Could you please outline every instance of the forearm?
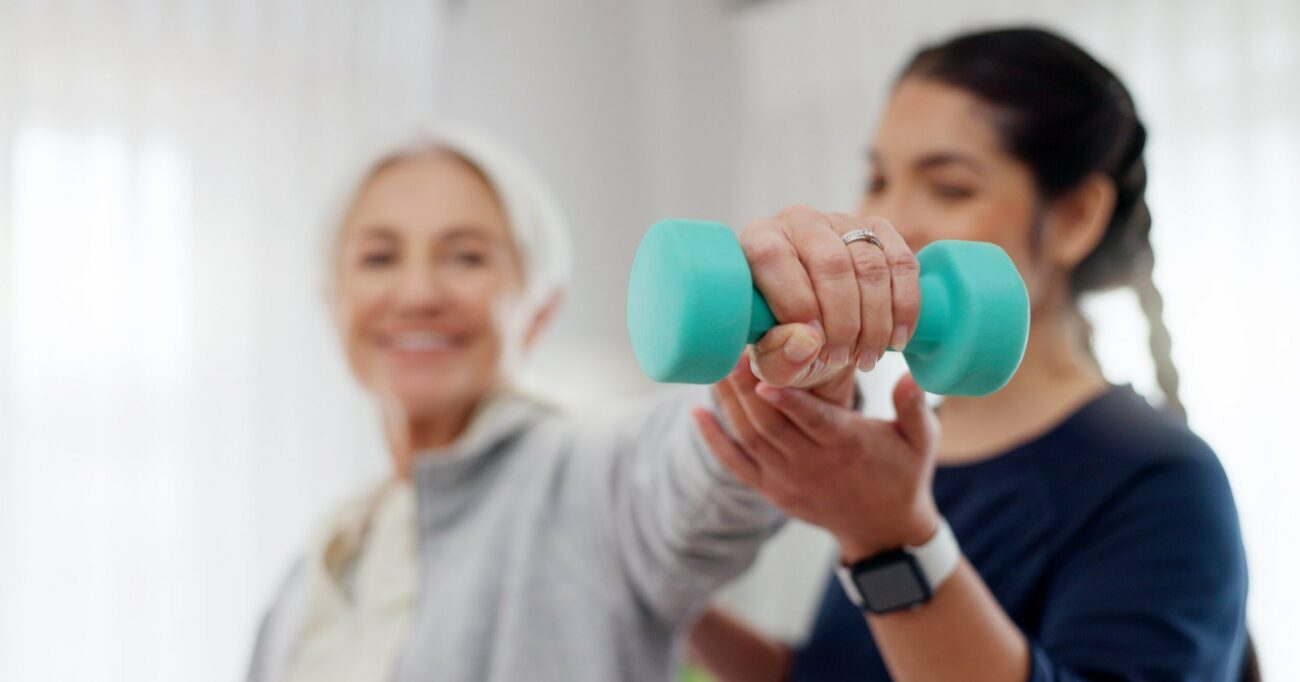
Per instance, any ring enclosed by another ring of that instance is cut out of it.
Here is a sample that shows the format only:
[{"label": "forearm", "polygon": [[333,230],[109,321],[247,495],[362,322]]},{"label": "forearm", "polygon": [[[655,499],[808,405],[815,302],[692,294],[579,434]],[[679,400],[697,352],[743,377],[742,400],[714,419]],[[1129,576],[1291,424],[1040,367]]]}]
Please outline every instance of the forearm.
[{"label": "forearm", "polygon": [[727,614],[715,609],[709,609],[701,617],[691,632],[689,642],[692,659],[720,682],[780,682],[787,679],[792,661],[792,653],[786,646],[766,638],[748,626]]},{"label": "forearm", "polygon": [[892,677],[899,682],[1004,682],[1028,679],[1030,649],[1024,636],[1003,610],[973,567],[963,557],[953,575],[942,584],[929,602],[915,609],[866,617],[873,636]]},{"label": "forearm", "polygon": [[717,462],[695,432],[689,408],[710,402],[705,391],[682,391],[657,404],[622,432],[611,451],[595,457],[591,480],[600,503],[590,520],[602,528],[614,547],[621,567],[649,609],[667,620],[678,621],[696,610],[708,595],[743,571],[752,561],[760,546],[782,524],[784,516],[759,494],[738,481]]}]

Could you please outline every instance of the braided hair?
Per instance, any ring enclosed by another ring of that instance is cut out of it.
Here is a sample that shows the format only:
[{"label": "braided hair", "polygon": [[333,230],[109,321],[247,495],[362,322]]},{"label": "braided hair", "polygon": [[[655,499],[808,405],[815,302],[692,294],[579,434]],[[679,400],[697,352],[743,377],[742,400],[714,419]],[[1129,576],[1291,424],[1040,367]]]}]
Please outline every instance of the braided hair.
[{"label": "braided hair", "polygon": [[[1171,337],[1163,318],[1163,298],[1152,278],[1155,260],[1150,238],[1152,218],[1145,200],[1147,174],[1144,156],[1147,135],[1127,87],[1108,69],[1074,43],[1054,33],[1036,28],[1012,28],[965,34],[917,52],[898,78],[917,77],[963,89],[995,108],[995,124],[1005,149],[1031,169],[1040,196],[1047,202],[1068,193],[1093,174],[1102,173],[1115,185],[1116,199],[1107,229],[1095,249],[1070,274],[1070,289],[1075,306],[1082,294],[1129,285],[1136,293],[1150,328],[1150,349],[1167,409],[1185,419],[1185,410],[1178,396],[1178,373],[1171,357]],[[1092,332],[1085,322],[1086,348],[1092,350]]]}]

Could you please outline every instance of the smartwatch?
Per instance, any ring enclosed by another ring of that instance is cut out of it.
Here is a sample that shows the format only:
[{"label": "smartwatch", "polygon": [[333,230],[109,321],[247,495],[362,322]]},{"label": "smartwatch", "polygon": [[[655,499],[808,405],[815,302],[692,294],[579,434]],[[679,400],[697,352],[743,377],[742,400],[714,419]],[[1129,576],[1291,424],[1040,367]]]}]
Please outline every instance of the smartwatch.
[{"label": "smartwatch", "polygon": [[882,614],[919,606],[929,601],[936,590],[953,573],[960,559],[960,548],[947,522],[941,517],[938,523],[938,530],[931,539],[921,546],[907,546],[859,561],[851,565],[838,567],[837,576],[848,598],[862,610],[876,614]]}]

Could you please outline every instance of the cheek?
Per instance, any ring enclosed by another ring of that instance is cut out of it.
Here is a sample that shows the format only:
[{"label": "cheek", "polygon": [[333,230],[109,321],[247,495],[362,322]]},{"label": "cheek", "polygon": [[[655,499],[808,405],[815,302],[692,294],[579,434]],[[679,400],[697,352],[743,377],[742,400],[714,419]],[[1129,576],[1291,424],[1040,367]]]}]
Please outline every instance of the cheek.
[{"label": "cheek", "polygon": [[1032,258],[1032,248],[1035,217],[1032,204],[1017,197],[991,196],[973,201],[960,215],[953,215],[955,221],[952,238],[993,243],[1003,249],[1021,267],[1027,266]]},{"label": "cheek", "polygon": [[1032,302],[1038,298],[1041,276],[1039,264],[1035,246],[1037,227],[1033,208],[1020,204],[1012,204],[999,207],[988,214],[983,222],[976,230],[976,239],[996,244],[1005,251],[1015,265],[1028,290]]},{"label": "cheek", "polygon": [[347,282],[340,298],[338,312],[340,321],[344,326],[344,331],[351,333],[356,331],[363,326],[366,320],[373,318],[381,304],[383,297],[382,291],[378,290],[373,284],[358,279]]},{"label": "cheek", "polygon": [[1038,261],[1034,248],[1035,217],[1032,206],[1022,201],[999,200],[991,199],[972,202],[961,210],[954,210],[946,216],[940,215],[933,216],[934,224],[927,234],[933,239],[955,239],[993,243],[1005,251],[1016,267],[1033,298],[1038,288]]},{"label": "cheek", "polygon": [[463,282],[457,297],[462,313],[478,332],[482,353],[500,354],[503,346],[511,346],[517,331],[522,306],[517,286],[512,278],[492,276],[487,272],[480,278],[468,278]]},{"label": "cheek", "polygon": [[979,197],[954,207],[948,217],[952,222],[951,231],[960,235],[955,238],[996,243],[1006,249],[1024,229],[1028,221],[1028,213],[1014,202],[1010,202],[995,196]]},{"label": "cheek", "polygon": [[387,298],[384,288],[370,282],[353,280],[344,284],[336,305],[335,316],[339,333],[342,338],[349,361],[354,365],[354,369],[362,370],[369,346],[366,340],[373,322],[382,315]]}]

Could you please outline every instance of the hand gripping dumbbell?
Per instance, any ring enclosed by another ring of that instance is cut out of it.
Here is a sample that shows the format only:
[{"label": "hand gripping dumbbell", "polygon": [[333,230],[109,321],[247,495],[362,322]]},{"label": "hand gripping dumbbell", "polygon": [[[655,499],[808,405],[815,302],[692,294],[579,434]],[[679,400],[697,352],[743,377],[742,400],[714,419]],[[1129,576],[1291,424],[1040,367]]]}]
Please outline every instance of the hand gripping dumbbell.
[{"label": "hand gripping dumbbell", "polygon": [[[642,370],[655,381],[704,384],[718,382],[732,370],[746,345],[754,343],[778,323],[759,291],[754,287],[750,267],[737,239],[728,226],[710,221],[666,220],[655,224],[645,235],[633,262],[628,289],[628,325],[634,351]],[[903,353],[917,384],[930,393],[974,396],[990,394],[1006,384],[1020,364],[1028,337],[1029,307],[1025,286],[1009,257],[996,245],[981,242],[937,241],[918,252],[921,298],[920,315],[914,335]]]}]

